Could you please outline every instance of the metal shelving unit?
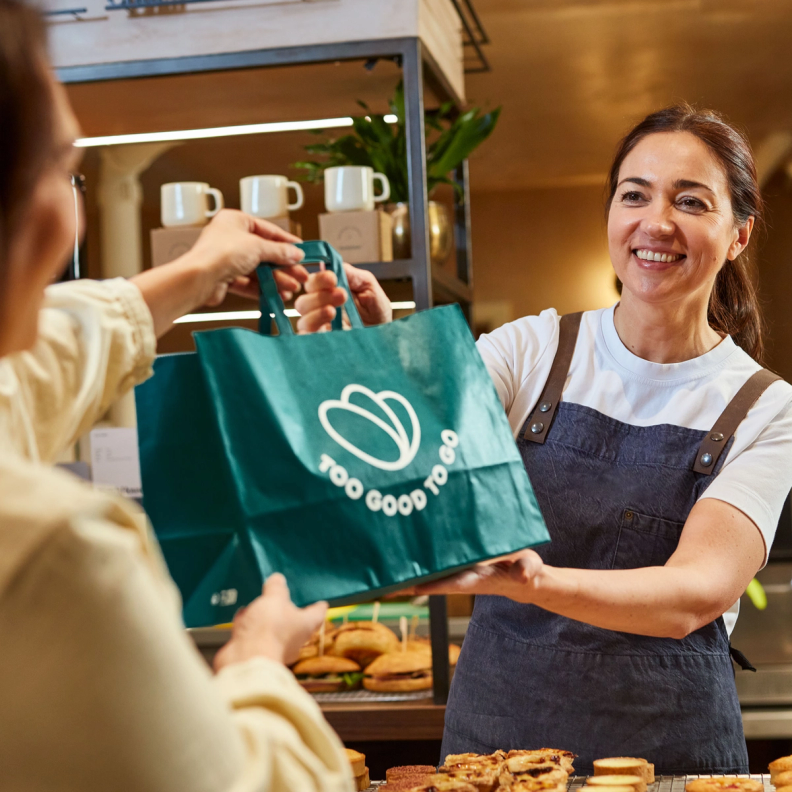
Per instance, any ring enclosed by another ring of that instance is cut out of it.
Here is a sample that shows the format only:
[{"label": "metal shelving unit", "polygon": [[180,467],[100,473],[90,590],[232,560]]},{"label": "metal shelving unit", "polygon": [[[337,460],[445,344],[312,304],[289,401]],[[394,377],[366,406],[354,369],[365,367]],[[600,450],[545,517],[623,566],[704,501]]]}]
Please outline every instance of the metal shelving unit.
[{"label": "metal shelving unit", "polygon": [[[69,84],[136,79],[143,80],[160,77],[201,72],[232,72],[245,69],[353,61],[371,62],[378,59],[393,60],[401,66],[404,86],[411,238],[412,249],[410,259],[362,264],[380,280],[411,280],[417,310],[429,309],[437,302],[458,302],[470,322],[472,295],[472,266],[470,242],[470,217],[467,162],[457,170],[455,178],[462,187],[463,197],[456,200],[455,237],[457,256],[456,274],[431,266],[427,212],[426,161],[424,115],[424,86],[429,85],[438,97],[461,108],[463,103],[418,37],[409,37],[280,48],[173,58],[162,58],[59,68],[58,76],[62,82]],[[433,652],[434,700],[437,705],[447,701],[449,683],[447,610],[444,597],[432,597],[429,602]],[[470,43],[480,53],[483,31],[466,23]]]}]

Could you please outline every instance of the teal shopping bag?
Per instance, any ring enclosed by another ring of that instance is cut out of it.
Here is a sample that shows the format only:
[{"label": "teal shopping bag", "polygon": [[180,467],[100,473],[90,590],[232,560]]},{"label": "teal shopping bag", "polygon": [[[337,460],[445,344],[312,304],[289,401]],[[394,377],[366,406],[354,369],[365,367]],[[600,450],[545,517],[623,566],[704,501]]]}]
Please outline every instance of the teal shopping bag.
[{"label": "teal shopping bag", "polygon": [[[262,332],[233,328],[195,334],[197,353],[163,356],[154,361],[155,376],[136,389],[144,505],[150,517],[171,572],[183,595],[185,622],[191,627],[224,622],[260,592],[263,579],[276,570],[286,575],[295,602],[302,605],[324,598],[338,605],[366,600],[420,582],[438,578],[484,560],[548,541],[548,534],[499,399],[458,306],[437,307],[378,327],[364,328],[351,298],[346,307],[352,330],[296,336],[285,314],[269,266],[261,266]],[[341,285],[348,289],[340,257],[327,243],[303,243],[307,262],[323,261],[335,271]],[[268,336],[270,314],[274,316],[280,335]]]}]

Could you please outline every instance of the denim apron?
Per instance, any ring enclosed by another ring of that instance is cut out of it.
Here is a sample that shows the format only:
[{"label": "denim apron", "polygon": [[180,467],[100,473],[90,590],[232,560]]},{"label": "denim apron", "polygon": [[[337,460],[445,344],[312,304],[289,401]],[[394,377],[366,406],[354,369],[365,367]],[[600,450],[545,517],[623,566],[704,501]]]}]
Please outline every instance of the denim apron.
[{"label": "denim apron", "polygon": [[[591,774],[594,759],[621,756],[646,757],[661,774],[748,773],[748,760],[726,629],[722,617],[680,640],[649,637],[601,629],[502,597],[477,595],[474,611],[455,673],[446,714],[442,754],[548,747],[570,750],[579,755],[575,772]],[[673,425],[631,426],[588,407],[560,401],[581,319],[579,314],[562,317],[560,346],[546,387],[517,442],[551,536],[551,543],[538,550],[544,562],[553,566],[592,569],[625,569],[664,565],[675,550],[689,512],[722,466],[737,426],[761,392],[778,377],[763,370],[747,382],[709,433]]]}]

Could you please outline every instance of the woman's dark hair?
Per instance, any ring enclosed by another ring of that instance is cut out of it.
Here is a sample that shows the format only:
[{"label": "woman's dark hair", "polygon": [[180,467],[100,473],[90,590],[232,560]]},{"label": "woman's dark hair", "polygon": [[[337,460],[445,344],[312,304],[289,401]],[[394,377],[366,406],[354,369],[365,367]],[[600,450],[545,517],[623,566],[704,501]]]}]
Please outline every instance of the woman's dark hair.
[{"label": "woman's dark hair", "polygon": [[54,152],[54,113],[52,95],[47,73],[45,26],[40,13],[19,0],[0,0],[0,319],[2,315],[10,244],[31,199],[36,184]]},{"label": "woman's dark hair", "polygon": [[[763,223],[763,203],[752,152],[746,137],[723,120],[719,113],[709,110],[698,110],[687,104],[677,104],[649,115],[629,132],[619,144],[609,173],[607,206],[609,210],[617,188],[620,168],[625,158],[642,139],[652,134],[666,132],[689,132],[706,144],[721,164],[726,176],[735,224],[741,226],[752,216],[754,220],[754,232],[760,231]],[[708,314],[709,323],[717,331],[731,335],[734,341],[757,361],[761,361],[763,353],[763,321],[753,274],[753,268],[747,253],[743,252],[733,261],[727,261],[718,273],[710,299]]]}]

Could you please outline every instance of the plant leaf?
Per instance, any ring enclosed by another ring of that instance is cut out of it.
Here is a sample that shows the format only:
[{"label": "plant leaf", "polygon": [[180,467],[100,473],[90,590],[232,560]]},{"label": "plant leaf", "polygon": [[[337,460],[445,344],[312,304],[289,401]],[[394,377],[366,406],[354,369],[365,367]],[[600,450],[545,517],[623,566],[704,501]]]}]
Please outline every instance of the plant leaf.
[{"label": "plant leaf", "polygon": [[478,116],[478,107],[459,117],[444,135],[443,147],[434,152],[431,163],[428,168],[432,176],[437,177],[443,176],[458,167],[461,162],[492,133],[499,119],[501,108],[496,109],[482,116]]}]

